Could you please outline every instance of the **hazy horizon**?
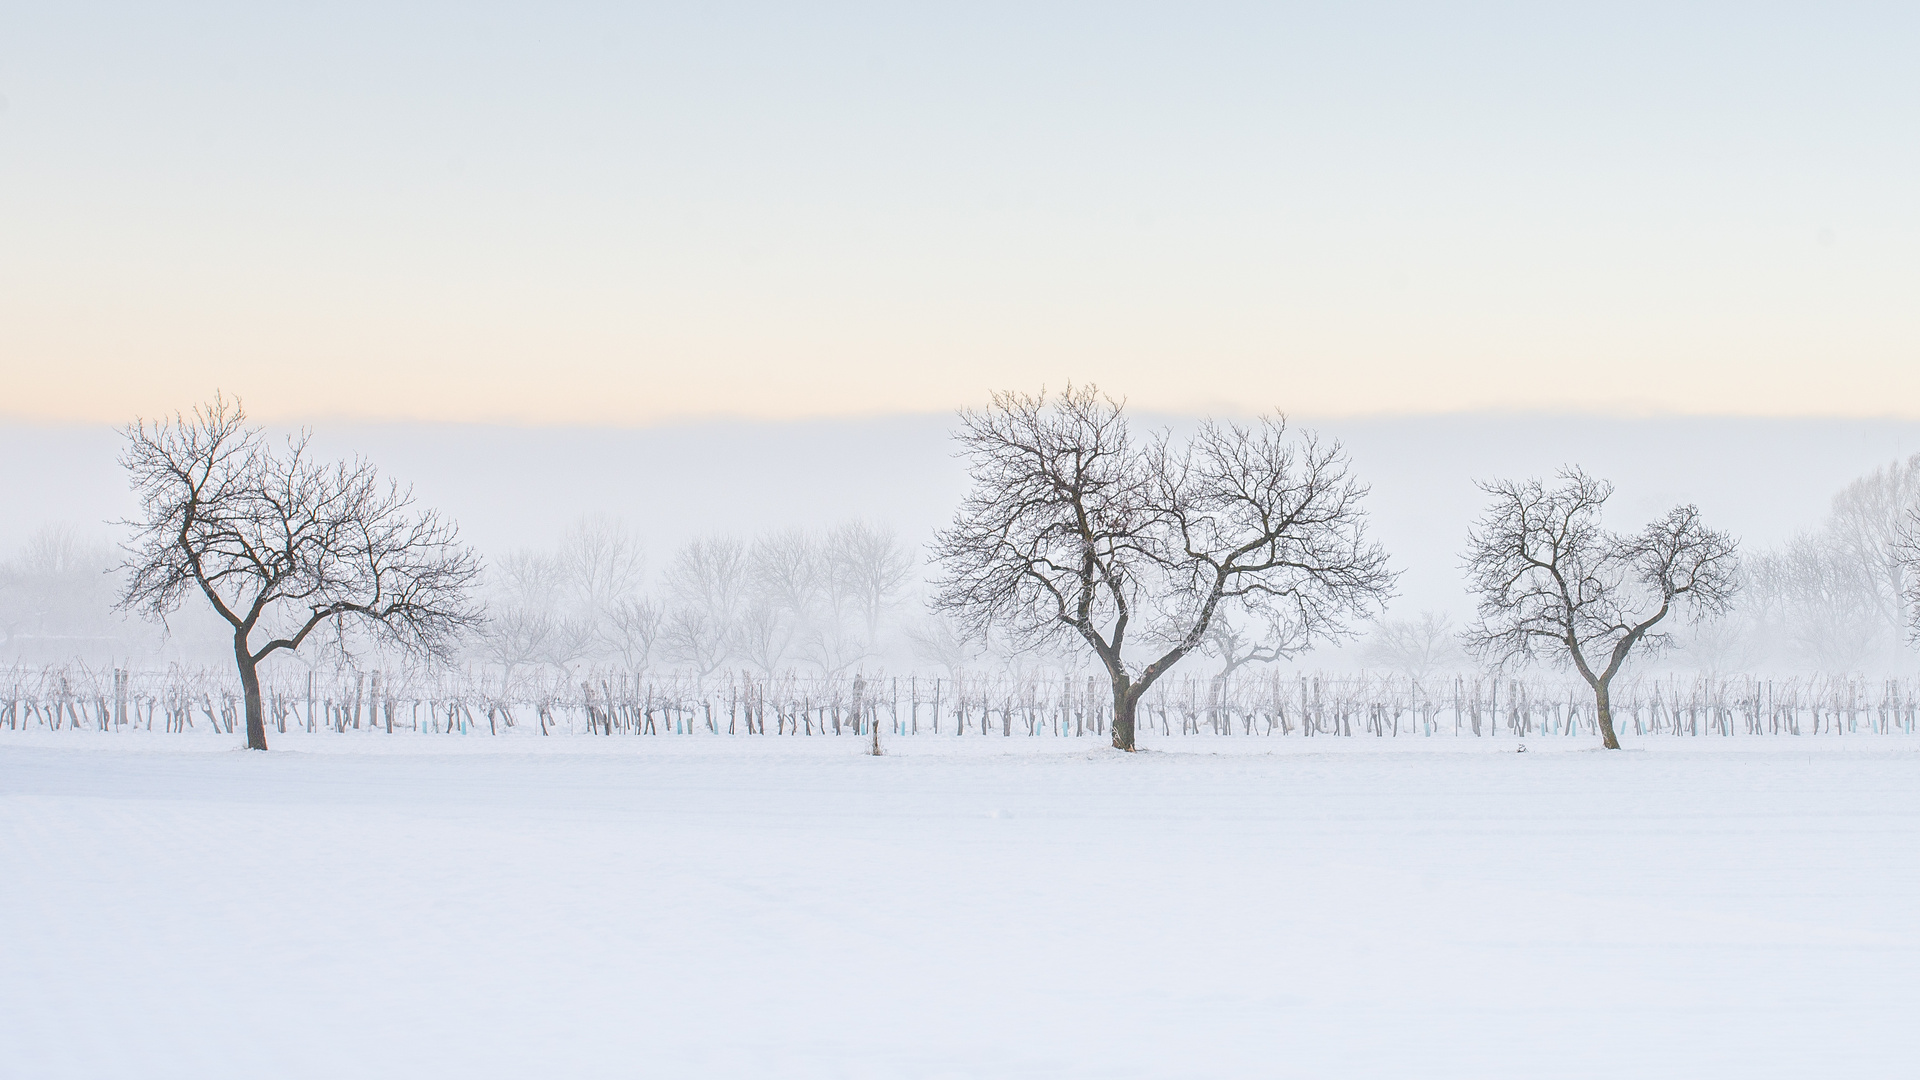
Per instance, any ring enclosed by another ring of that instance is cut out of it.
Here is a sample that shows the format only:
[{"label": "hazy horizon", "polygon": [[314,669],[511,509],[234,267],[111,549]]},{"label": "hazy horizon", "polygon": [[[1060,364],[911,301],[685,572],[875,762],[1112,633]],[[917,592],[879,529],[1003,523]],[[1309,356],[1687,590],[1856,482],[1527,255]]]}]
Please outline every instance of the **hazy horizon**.
[{"label": "hazy horizon", "polygon": [[[363,455],[385,474],[413,487],[419,500],[459,522],[464,537],[492,560],[517,548],[549,549],[581,518],[597,514],[623,522],[644,546],[650,575],[658,572],[682,543],[707,535],[751,536],[792,524],[818,530],[855,518],[892,528],[921,555],[933,529],[946,524],[966,488],[965,464],[954,455],[949,413],[844,419],[683,422],[640,427],[516,426],[461,423],[315,423],[312,444],[324,456]],[[1747,552],[1765,550],[1823,525],[1834,494],[1859,476],[1920,451],[1920,421],[1819,418],[1638,418],[1502,413],[1419,417],[1293,418],[1294,426],[1342,441],[1358,477],[1373,488],[1367,502],[1374,535],[1385,544],[1401,577],[1388,617],[1405,618],[1430,609],[1462,619],[1471,610],[1458,564],[1467,529],[1484,504],[1475,480],[1544,476],[1574,463],[1617,484],[1607,519],[1618,528],[1636,528],[1677,503],[1697,503],[1714,526],[1733,532]],[[6,481],[21,512],[0,521],[0,556],[13,551],[41,525],[70,524],[105,540],[115,534],[108,521],[131,510],[126,482],[115,460],[121,439],[111,425],[0,423],[0,457],[45,462]],[[1140,413],[1135,428],[1190,425],[1197,418]]]}]

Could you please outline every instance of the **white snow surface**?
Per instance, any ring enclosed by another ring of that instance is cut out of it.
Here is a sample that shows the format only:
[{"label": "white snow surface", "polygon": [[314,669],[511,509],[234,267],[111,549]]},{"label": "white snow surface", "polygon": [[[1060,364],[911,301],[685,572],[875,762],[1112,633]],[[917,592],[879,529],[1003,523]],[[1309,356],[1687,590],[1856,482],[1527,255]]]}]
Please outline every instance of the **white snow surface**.
[{"label": "white snow surface", "polygon": [[1920,1049],[1915,997],[1920,941],[1920,740],[1904,737],[1649,739],[1622,753],[1590,751],[1585,740],[1435,739],[1160,737],[1128,756],[1087,739],[897,738],[875,759],[857,738],[275,735],[273,753],[235,751],[233,736],[0,731],[0,1074],[9,1077],[1748,1077],[1909,1075]]}]

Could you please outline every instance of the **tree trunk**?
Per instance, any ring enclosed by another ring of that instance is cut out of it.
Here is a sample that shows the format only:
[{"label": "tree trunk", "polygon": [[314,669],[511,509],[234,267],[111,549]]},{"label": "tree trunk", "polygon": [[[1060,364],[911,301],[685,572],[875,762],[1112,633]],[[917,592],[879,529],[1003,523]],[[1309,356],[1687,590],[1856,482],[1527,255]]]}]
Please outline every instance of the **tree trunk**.
[{"label": "tree trunk", "polygon": [[1135,750],[1135,714],[1138,698],[1126,684],[1116,682],[1114,689],[1114,705],[1112,723],[1112,746],[1116,749],[1130,752]]},{"label": "tree trunk", "polygon": [[1612,721],[1610,702],[1610,689],[1607,683],[1602,682],[1595,685],[1596,707],[1598,724],[1603,740],[1603,748],[1613,750],[1621,749]]},{"label": "tree trunk", "polygon": [[264,751],[268,749],[264,722],[262,696],[256,663],[249,654],[243,641],[236,640],[236,659],[244,692],[247,741],[246,749]]}]

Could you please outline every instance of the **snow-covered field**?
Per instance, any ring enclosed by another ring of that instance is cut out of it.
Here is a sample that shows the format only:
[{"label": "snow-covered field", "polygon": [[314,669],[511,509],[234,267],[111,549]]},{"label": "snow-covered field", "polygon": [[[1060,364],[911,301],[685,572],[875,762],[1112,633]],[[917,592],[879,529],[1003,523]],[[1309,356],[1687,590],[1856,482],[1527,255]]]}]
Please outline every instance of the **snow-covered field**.
[{"label": "snow-covered field", "polygon": [[1907,1076],[1920,1056],[1920,740],[1903,737],[1645,740],[1617,755],[1585,750],[1586,740],[1433,740],[1174,738],[1127,757],[1088,740],[900,738],[877,760],[851,738],[479,738],[288,734],[266,755],[233,750],[236,736],[0,732],[0,1074],[10,1077],[1262,1077]]}]

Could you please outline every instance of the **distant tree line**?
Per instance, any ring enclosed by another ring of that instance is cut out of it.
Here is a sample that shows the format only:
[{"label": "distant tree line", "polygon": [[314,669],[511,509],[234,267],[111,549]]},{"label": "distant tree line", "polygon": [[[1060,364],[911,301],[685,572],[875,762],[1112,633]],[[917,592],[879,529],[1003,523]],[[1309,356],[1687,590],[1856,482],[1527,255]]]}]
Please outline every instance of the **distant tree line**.
[{"label": "distant tree line", "polygon": [[629,530],[615,519],[602,516],[580,520],[552,550],[519,549],[508,553],[492,567],[486,591],[490,619],[478,636],[478,654],[510,674],[528,668],[612,665],[636,672],[665,667],[705,678],[737,665],[769,676],[793,665],[823,675],[837,675],[877,659],[889,645],[886,634],[916,579],[916,554],[891,531],[857,520],[818,533],[791,526],[744,540],[723,534],[695,539],[676,550],[653,584],[649,582],[644,552]]},{"label": "distant tree line", "polygon": [[1217,702],[1259,668],[1353,639],[1352,660],[1420,683],[1452,673],[1506,678],[1536,665],[1567,671],[1587,685],[1601,742],[1616,746],[1611,693],[1615,680],[1662,655],[1714,678],[1738,671],[1827,672],[1906,670],[1920,645],[1920,454],[1861,477],[1836,495],[1825,521],[1774,549],[1746,552],[1688,505],[1624,531],[1606,517],[1612,485],[1571,466],[1554,477],[1484,480],[1485,509],[1461,549],[1467,586],[1479,609],[1464,626],[1442,613],[1384,619],[1397,574],[1369,534],[1365,485],[1338,444],[1269,416],[1248,424],[1203,422],[1189,435],[1133,429],[1123,403],[1086,386],[1055,395],[996,394],[988,406],[962,412],[955,439],[973,482],[954,519],[924,552],[870,522],[699,537],[651,568],[634,533],[611,516],[583,517],[552,548],[513,550],[485,563],[445,521],[362,461],[317,461],[302,434],[274,443],[223,398],[193,412],[126,428],[125,464],[141,504],[118,553],[71,530],[45,530],[0,566],[0,645],[21,659],[128,652],[126,612],[224,644],[234,657],[250,745],[265,746],[261,664],[283,651],[309,670],[391,668],[396,657],[490,669],[507,685],[597,671],[692,681],[864,678],[880,670],[931,669],[958,686],[975,670],[1098,670],[1115,746],[1130,748],[1140,705],[1173,670],[1198,667]]}]

